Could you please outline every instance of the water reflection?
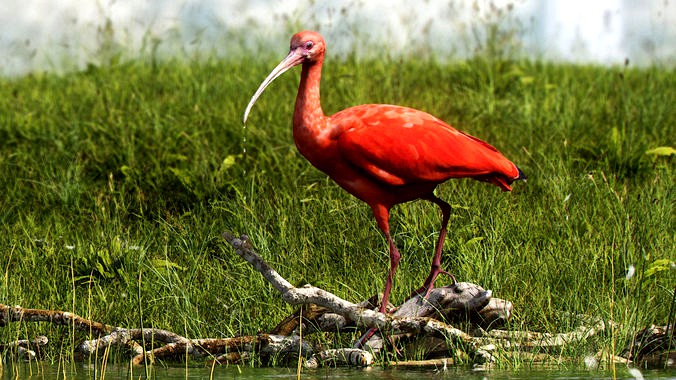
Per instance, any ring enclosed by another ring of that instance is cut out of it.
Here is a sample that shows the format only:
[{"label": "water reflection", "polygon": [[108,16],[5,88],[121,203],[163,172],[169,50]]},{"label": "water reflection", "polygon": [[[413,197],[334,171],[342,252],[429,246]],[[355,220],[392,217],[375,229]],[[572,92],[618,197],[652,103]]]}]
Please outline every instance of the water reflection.
[{"label": "water reflection", "polygon": [[[135,379],[296,379],[296,368],[255,368],[231,365],[222,367],[167,367],[157,366],[153,367],[107,366],[103,374],[101,366],[64,363],[54,364],[34,363],[5,363],[0,366],[2,379],[105,379],[112,380]],[[446,378],[463,379],[613,379],[613,372],[596,370],[528,369],[513,371],[498,370],[482,371],[475,371],[465,368],[456,368],[444,370],[430,369],[367,368],[363,369],[337,368],[322,368],[314,370],[304,370],[301,375],[301,379],[375,379],[398,380],[413,379],[417,380]],[[652,370],[640,372],[644,379],[676,379],[676,370]],[[636,379],[635,373],[623,367],[616,370],[617,379]]]}]

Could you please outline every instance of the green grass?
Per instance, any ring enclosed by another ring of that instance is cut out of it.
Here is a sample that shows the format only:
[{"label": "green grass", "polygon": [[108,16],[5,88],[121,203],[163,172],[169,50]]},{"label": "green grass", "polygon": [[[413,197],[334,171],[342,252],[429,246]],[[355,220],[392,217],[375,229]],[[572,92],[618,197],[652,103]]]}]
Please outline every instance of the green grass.
[{"label": "green grass", "polygon": [[[64,75],[38,74],[0,81],[0,303],[69,311],[113,325],[170,329],[194,338],[251,334],[271,328],[292,310],[269,285],[226,245],[220,235],[225,229],[248,234],[258,251],[292,283],[317,285],[355,303],[383,289],[388,263],[387,247],[366,205],[351,197],[306,162],[296,150],[291,137],[291,118],[298,72],[280,78],[257,103],[245,130],[240,121],[246,102],[277,59],[150,63],[136,61]],[[462,281],[475,282],[514,302],[513,328],[552,332],[568,331],[574,322],[560,316],[563,311],[596,315],[624,326],[569,349],[572,355],[584,355],[606,348],[617,351],[630,339],[633,330],[649,324],[666,324],[675,282],[674,156],[651,156],[644,152],[659,146],[675,146],[676,72],[672,69],[607,68],[514,61],[475,60],[450,64],[404,60],[354,62],[329,59],[324,70],[323,109],[329,114],[355,104],[384,102],[421,108],[494,145],[528,174],[527,184],[517,183],[512,194],[472,180],[453,180],[436,191],[454,206],[443,264]],[[403,255],[391,300],[398,304],[426,278],[440,220],[437,207],[419,200],[393,209],[393,235]],[[46,332],[52,339],[53,356],[68,352],[69,343],[54,341],[64,330],[46,325],[15,324],[0,330],[0,341]],[[624,277],[631,264],[637,273],[629,281]]]}]

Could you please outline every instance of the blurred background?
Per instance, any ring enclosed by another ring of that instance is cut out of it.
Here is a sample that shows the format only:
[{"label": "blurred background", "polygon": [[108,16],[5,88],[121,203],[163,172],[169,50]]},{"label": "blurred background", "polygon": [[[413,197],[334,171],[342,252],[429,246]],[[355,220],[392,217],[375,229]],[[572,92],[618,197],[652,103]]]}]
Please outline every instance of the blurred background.
[{"label": "blurred background", "polygon": [[418,56],[443,60],[461,58],[478,54],[505,55],[539,59],[610,65],[624,64],[627,58],[632,65],[673,65],[676,60],[676,3],[670,0],[528,0],[422,1],[413,3],[405,0],[236,0],[232,1],[204,0],[1,0],[0,8],[0,75],[19,75],[38,70],[65,71],[101,64],[110,59],[130,59],[140,56],[193,58],[197,56],[238,57],[242,55],[265,54],[276,57],[284,55],[290,34],[301,29],[316,29],[325,35],[333,55],[355,54],[360,57],[389,56]]}]

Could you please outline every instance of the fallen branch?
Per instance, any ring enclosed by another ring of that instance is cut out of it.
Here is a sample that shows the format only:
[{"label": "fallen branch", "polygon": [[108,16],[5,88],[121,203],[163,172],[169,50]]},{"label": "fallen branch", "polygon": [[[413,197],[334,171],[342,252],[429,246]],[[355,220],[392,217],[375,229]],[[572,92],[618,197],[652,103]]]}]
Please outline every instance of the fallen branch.
[{"label": "fallen branch", "polygon": [[21,321],[30,322],[49,322],[56,325],[71,326],[76,329],[83,331],[88,331],[94,333],[109,332],[113,330],[112,326],[88,320],[69,312],[54,310],[33,309],[23,308],[19,306],[9,306],[0,304],[0,327],[5,327],[8,323]]},{"label": "fallen branch", "polygon": [[[480,362],[493,361],[491,355],[483,348],[476,345],[472,337],[462,331],[434,318],[418,315],[437,313],[444,308],[439,309],[438,299],[444,299],[443,294],[455,294],[456,297],[446,297],[452,300],[457,299],[457,294],[470,293],[464,292],[461,286],[449,293],[433,292],[428,299],[418,296],[411,299],[401,308],[398,315],[386,315],[342,299],[322,289],[308,285],[298,288],[293,286],[273,269],[255,252],[250,244],[246,235],[237,238],[234,234],[227,232],[222,235],[235,249],[236,253],[252,265],[276,289],[281,293],[282,298],[288,303],[294,305],[306,305],[313,304],[325,308],[354,322],[357,327],[377,328],[381,333],[393,335],[409,334],[427,336],[444,340],[464,349],[471,356]],[[491,293],[480,294],[480,299],[475,302],[466,302],[476,299],[473,295],[457,305],[464,305],[463,310],[469,310],[488,303]],[[376,343],[370,341],[366,344],[372,349],[379,350],[382,346],[375,337]],[[465,284],[466,289],[471,288],[470,284]]]},{"label": "fallen branch", "polygon": [[26,361],[35,360],[40,357],[39,353],[42,348],[46,346],[48,342],[48,338],[44,336],[39,336],[31,340],[22,339],[6,344],[0,343],[0,352],[4,352],[7,354],[13,353],[15,358]]},{"label": "fallen branch", "polygon": [[334,349],[322,351],[312,356],[304,363],[307,368],[316,368],[322,366],[370,366],[373,362],[373,355],[367,351],[359,349],[354,349],[345,348],[341,349]]},{"label": "fallen branch", "polygon": [[[388,336],[387,342],[406,349],[400,352],[415,351],[417,356],[426,358],[420,361],[400,361],[394,365],[442,367],[468,358],[476,364],[495,362],[497,357],[524,356],[533,361],[556,362],[558,357],[542,352],[587,339],[604,330],[608,324],[600,319],[583,316],[571,316],[580,320],[580,326],[574,331],[556,334],[490,329],[507,321],[511,317],[512,304],[508,301],[494,298],[491,291],[469,283],[460,283],[432,290],[426,299],[416,295],[388,315],[375,311],[378,295],[360,303],[351,303],[321,289],[309,285],[294,287],[257,255],[244,235],[238,238],[229,233],[223,233],[224,238],[234,247],[236,252],[265,277],[289,304],[301,306],[296,312],[286,318],[269,333],[227,338],[190,339],[169,331],[155,328],[127,329],[89,320],[66,311],[32,309],[0,304],[0,327],[13,322],[45,322],[67,327],[94,337],[76,346],[75,353],[87,357],[113,347],[127,348],[132,354],[132,363],[139,364],[156,360],[185,360],[189,358],[210,358],[216,363],[240,363],[255,358],[263,362],[273,358],[278,363],[298,360],[299,353],[306,367],[329,365],[369,366],[374,360],[371,352],[355,348],[319,349],[306,337],[314,332],[325,331],[337,333],[375,327],[379,332],[366,342],[368,349],[377,352],[384,347],[382,336]],[[652,327],[644,330],[637,336],[635,345],[627,348],[627,357],[645,355],[673,345],[673,335],[669,328]],[[31,341],[21,340],[0,346],[0,350],[12,353],[23,359],[35,359],[40,348],[47,344],[47,337],[39,337]],[[470,335],[448,324],[453,321],[470,322],[481,326]]]},{"label": "fallen branch", "polygon": [[673,332],[673,325],[658,326],[652,325],[639,331],[631,342],[627,345],[623,351],[622,356],[635,361],[642,363],[643,366],[647,366],[653,368],[663,368],[676,365],[676,338]]},{"label": "fallen branch", "polygon": [[[394,343],[410,337],[414,340],[428,339],[427,345],[434,348],[427,352],[432,354],[440,352],[455,355],[454,347],[466,350],[476,363],[490,363],[496,360],[492,354],[498,351],[510,351],[522,349],[557,347],[584,340],[605,329],[605,324],[598,318],[590,327],[584,324],[572,332],[556,334],[513,332],[495,330],[487,332],[479,328],[479,336],[471,336],[441,321],[470,320],[484,326],[498,325],[510,318],[512,306],[511,302],[491,297],[492,293],[474,284],[462,283],[433,290],[426,299],[419,296],[411,298],[392,315],[387,315],[371,310],[373,302],[354,304],[316,287],[309,285],[297,288],[284,279],[254,251],[245,234],[238,238],[232,233],[226,232],[222,235],[235,249],[236,253],[252,265],[269,282],[278,290],[285,301],[293,305],[306,305],[304,321],[320,321],[321,331],[340,331],[348,326],[377,328],[381,333],[386,333]],[[285,333],[293,332],[301,321],[298,312],[281,324]],[[377,351],[383,347],[382,338],[375,334],[367,343],[368,347]],[[328,320],[335,321],[333,325],[324,323]]]},{"label": "fallen branch", "polygon": [[[254,251],[248,241],[248,236],[242,235],[239,239],[229,232],[222,235],[235,248],[236,253],[252,265],[256,270],[260,272],[271,285],[281,293],[282,299],[292,305],[303,305],[314,304],[328,309],[335,313],[355,322],[356,326],[374,328],[386,333],[395,334],[410,333],[427,335],[450,340],[473,349],[473,343],[471,337],[462,331],[433,318],[427,317],[410,316],[406,317],[389,316],[342,299],[322,289],[309,285],[305,285],[299,288],[293,286],[273,269],[258,255]],[[420,303],[420,307],[424,307],[426,303],[420,298],[416,298]]]}]

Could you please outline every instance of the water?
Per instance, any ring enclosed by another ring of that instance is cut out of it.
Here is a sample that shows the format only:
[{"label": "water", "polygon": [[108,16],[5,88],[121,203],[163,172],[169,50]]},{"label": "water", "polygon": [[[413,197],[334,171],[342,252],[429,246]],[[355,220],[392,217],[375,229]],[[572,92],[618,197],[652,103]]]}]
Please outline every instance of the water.
[{"label": "water", "polygon": [[[0,367],[1,379],[107,379],[111,380],[126,379],[274,379],[296,379],[296,368],[253,368],[230,365],[211,368],[207,367],[150,367],[148,373],[144,367],[117,366],[108,366],[104,374],[93,365],[74,364],[56,365],[41,363],[22,363],[18,364],[6,363]],[[413,379],[417,380],[446,378],[451,379],[613,379],[612,373],[608,371],[592,370],[539,369],[475,371],[465,368],[454,368],[445,370],[433,369],[420,369],[416,370],[396,368],[384,369],[375,367],[362,369],[340,368],[324,368],[312,370],[303,370],[301,379]],[[646,379],[676,379],[676,370],[647,370],[634,374],[624,367],[617,367],[616,379],[636,379],[642,376]]]}]

